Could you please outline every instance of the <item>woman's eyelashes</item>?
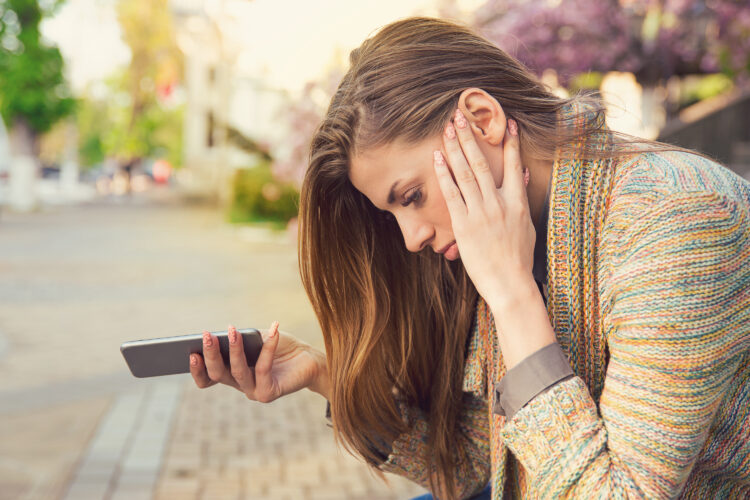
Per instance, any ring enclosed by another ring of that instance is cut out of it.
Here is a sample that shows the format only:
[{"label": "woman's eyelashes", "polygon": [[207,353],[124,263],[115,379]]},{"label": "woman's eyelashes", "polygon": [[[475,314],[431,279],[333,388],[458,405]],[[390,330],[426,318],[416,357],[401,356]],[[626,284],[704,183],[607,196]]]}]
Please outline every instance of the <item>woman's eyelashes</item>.
[{"label": "woman's eyelashes", "polygon": [[418,203],[422,200],[422,191],[421,187],[414,188],[404,195],[404,199],[401,203],[402,207],[406,207],[413,202]]}]

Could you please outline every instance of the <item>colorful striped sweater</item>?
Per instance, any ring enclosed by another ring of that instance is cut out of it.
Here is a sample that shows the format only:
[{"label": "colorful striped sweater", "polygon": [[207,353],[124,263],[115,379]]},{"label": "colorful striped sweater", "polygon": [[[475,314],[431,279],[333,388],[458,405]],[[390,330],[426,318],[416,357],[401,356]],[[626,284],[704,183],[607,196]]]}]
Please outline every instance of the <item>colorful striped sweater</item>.
[{"label": "colorful striped sweater", "polygon": [[[750,184],[722,166],[696,155],[679,152],[649,152],[609,162],[557,161],[553,168],[548,233],[548,312],[559,342],[576,375],[530,401],[509,420],[492,412],[495,395],[492,387],[505,373],[493,320],[486,304],[480,299],[465,364],[464,401],[456,443],[470,458],[454,472],[463,499],[491,483],[493,498],[750,498]],[[403,475],[427,487],[426,442],[428,429],[425,417],[411,408],[402,408],[413,430],[397,439],[381,470]]]}]

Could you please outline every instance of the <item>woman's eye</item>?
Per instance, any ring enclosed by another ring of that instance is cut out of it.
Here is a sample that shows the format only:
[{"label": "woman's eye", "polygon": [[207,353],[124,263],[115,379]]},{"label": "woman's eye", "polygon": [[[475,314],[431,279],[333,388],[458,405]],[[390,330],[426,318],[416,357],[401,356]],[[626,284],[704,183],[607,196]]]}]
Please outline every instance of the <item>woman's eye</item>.
[{"label": "woman's eye", "polygon": [[422,198],[422,190],[419,188],[417,188],[412,191],[411,192],[407,198],[400,204],[405,207],[412,203],[413,202],[419,202]]}]

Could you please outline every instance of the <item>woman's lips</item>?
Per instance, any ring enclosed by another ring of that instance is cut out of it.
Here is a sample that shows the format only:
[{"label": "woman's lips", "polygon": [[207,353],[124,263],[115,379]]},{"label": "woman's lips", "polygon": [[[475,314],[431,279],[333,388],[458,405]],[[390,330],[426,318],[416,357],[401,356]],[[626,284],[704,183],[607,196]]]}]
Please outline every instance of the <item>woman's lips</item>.
[{"label": "woman's lips", "polygon": [[440,250],[439,253],[443,254],[446,259],[451,261],[457,259],[459,255],[458,248],[456,242],[452,242],[452,243]]}]

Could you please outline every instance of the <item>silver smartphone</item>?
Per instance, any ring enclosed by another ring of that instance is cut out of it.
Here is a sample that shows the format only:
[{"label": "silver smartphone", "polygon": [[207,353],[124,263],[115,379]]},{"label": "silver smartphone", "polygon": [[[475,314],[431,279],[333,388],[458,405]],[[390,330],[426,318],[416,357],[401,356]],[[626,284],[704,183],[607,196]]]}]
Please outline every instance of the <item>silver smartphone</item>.
[{"label": "silver smartphone", "polygon": [[[189,357],[191,353],[202,353],[203,347],[202,341],[203,335],[199,333],[187,335],[131,341],[123,343],[120,348],[122,354],[132,374],[138,378],[186,373],[190,372]],[[254,366],[263,345],[263,339],[258,329],[237,329],[242,336],[242,342],[248,366]],[[221,354],[225,364],[229,367],[229,352],[228,331],[210,332],[218,338]]]}]

